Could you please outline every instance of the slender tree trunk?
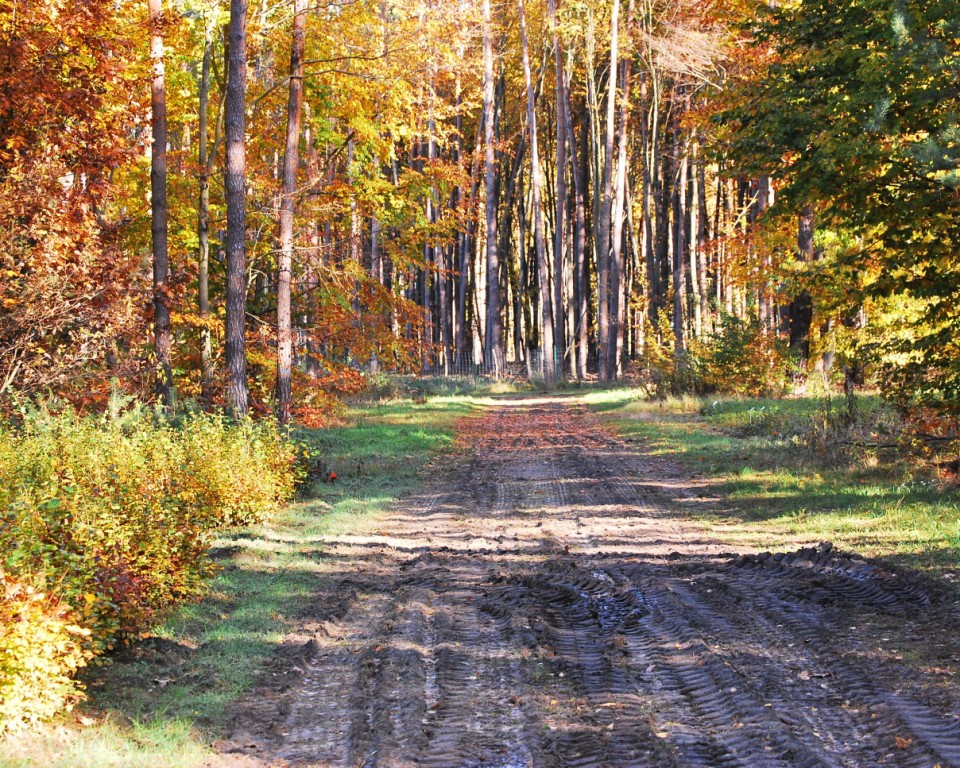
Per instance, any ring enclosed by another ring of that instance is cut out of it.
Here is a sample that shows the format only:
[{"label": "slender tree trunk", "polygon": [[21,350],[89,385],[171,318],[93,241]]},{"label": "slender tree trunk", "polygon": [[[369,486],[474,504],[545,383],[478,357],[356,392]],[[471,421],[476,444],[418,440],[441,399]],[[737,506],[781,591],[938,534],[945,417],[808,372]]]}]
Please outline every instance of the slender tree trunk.
[{"label": "slender tree trunk", "polygon": [[[810,332],[813,316],[812,298],[805,289],[792,301],[789,310],[789,335],[791,348],[799,352],[802,361],[806,366],[810,353]],[[814,235],[815,231],[815,211],[813,206],[809,204],[802,209],[798,219],[798,249],[800,260],[806,265],[812,264],[815,257]]]},{"label": "slender tree trunk", "polygon": [[698,190],[697,246],[699,278],[698,282],[699,292],[697,299],[703,324],[703,333],[707,333],[710,320],[710,311],[708,299],[708,267],[707,244],[709,237],[709,220],[707,203],[706,180],[706,162],[701,153],[697,168]]},{"label": "slender tree trunk", "polygon": [[566,220],[568,202],[567,177],[567,145],[568,147],[566,76],[562,43],[556,30],[556,9],[554,0],[548,0],[548,13],[553,32],[553,39],[555,55],[556,103],[556,214],[554,225],[554,258],[555,262],[554,277],[554,330],[559,368],[559,373],[562,377],[568,369],[565,317],[563,302],[565,238],[567,229]]},{"label": "slender tree trunk", "polygon": [[688,207],[690,224],[689,255],[689,266],[691,290],[691,306],[693,317],[693,338],[700,339],[703,335],[703,316],[700,298],[701,294],[699,267],[699,255],[701,247],[700,232],[700,223],[702,216],[700,208],[700,191],[699,158],[698,145],[694,142],[691,154],[691,161],[694,166],[693,171],[690,175],[690,184],[691,188],[690,203]]},{"label": "slender tree trunk", "polygon": [[[585,141],[578,160],[568,91],[567,90],[564,107],[572,160],[571,167],[574,191],[573,254],[574,286],[574,333],[577,352],[576,356],[577,378],[582,381],[587,376],[587,361],[589,349],[589,325],[586,277],[586,253],[587,249],[586,230],[586,170],[588,166],[588,153]],[[587,138],[587,126],[582,126],[581,133],[583,139]]]},{"label": "slender tree trunk", "polygon": [[171,410],[174,405],[174,393],[172,377],[171,334],[168,248],[167,170],[166,147],[168,142],[163,31],[164,18],[161,0],[148,0],[150,31],[150,54],[152,65],[151,98],[153,142],[151,152],[151,194],[154,326],[154,345],[157,367],[156,390],[164,406]]},{"label": "slender tree trunk", "polygon": [[[619,111],[617,157],[615,180],[609,274],[609,338],[606,356],[606,365],[609,381],[619,377],[621,365],[625,303],[622,296],[624,285],[625,268],[623,251],[624,237],[625,208],[627,196],[627,149],[629,137],[629,109],[632,66],[632,60],[627,56],[620,65],[621,98]],[[633,0],[628,0],[627,29],[632,26],[634,9]]]},{"label": "slender tree trunk", "polygon": [[245,241],[246,229],[245,141],[246,49],[246,30],[247,0],[231,0],[228,34],[229,42],[229,59],[226,101],[226,164],[224,180],[227,215],[226,258],[226,321],[225,325],[226,399],[228,410],[236,417],[246,416],[249,408],[245,344],[246,267]]},{"label": "slender tree trunk", "polygon": [[213,24],[208,22],[206,27],[199,96],[199,129],[198,152],[199,179],[198,228],[198,308],[202,324],[201,331],[201,399],[208,407],[213,396],[213,371],[210,327],[209,286],[209,184],[211,165],[208,155],[208,116]]},{"label": "slender tree trunk", "polygon": [[483,0],[483,40],[484,96],[483,100],[485,149],[486,213],[487,297],[486,316],[485,366],[497,379],[503,375],[503,348],[501,310],[500,273],[497,237],[497,217],[494,90],[492,23],[491,19],[490,0]]},{"label": "slender tree trunk", "polygon": [[522,59],[526,86],[527,102],[527,115],[531,160],[531,169],[530,173],[535,243],[539,281],[541,317],[541,353],[542,357],[541,370],[544,380],[551,383],[554,379],[554,321],[550,305],[551,288],[544,235],[537,127],[534,92],[529,61],[529,49],[523,0],[518,0],[518,7],[522,46]]},{"label": "slender tree trunk", "polygon": [[598,292],[598,377],[600,381],[611,381],[615,376],[615,370],[611,368],[611,346],[615,347],[615,342],[611,337],[611,230],[613,203],[614,143],[616,127],[616,101],[618,62],[619,12],[619,0],[613,0],[611,21],[610,64],[609,68],[605,143],[600,214],[596,224]]},{"label": "slender tree trunk", "polygon": [[474,282],[471,278],[473,271],[473,257],[476,238],[476,219],[479,182],[479,156],[484,134],[484,119],[481,115],[471,166],[471,185],[467,202],[468,222],[465,233],[463,233],[459,266],[459,280],[457,340],[458,360],[461,366],[465,363],[474,364],[473,345],[473,336],[470,318],[473,305]]},{"label": "slender tree trunk", "polygon": [[277,318],[278,350],[276,392],[278,421],[282,424],[288,424],[291,416],[292,384],[292,318],[291,305],[295,202],[303,96],[303,58],[307,12],[307,0],[295,0],[290,63],[290,72],[285,149],[282,172],[283,189],[280,208],[279,247],[277,291]]},{"label": "slender tree trunk", "polygon": [[643,250],[646,257],[647,297],[647,316],[653,320],[658,313],[660,302],[660,273],[656,258],[653,237],[652,193],[653,189],[653,182],[657,169],[653,146],[656,140],[654,125],[654,112],[656,108],[650,101],[649,75],[642,76],[640,101],[641,115],[641,142],[643,159],[641,200],[644,234]]},{"label": "slender tree trunk", "polygon": [[686,248],[686,214],[687,160],[685,143],[681,139],[678,116],[675,116],[674,128],[675,186],[673,193],[673,273],[674,300],[673,329],[675,337],[676,350],[679,355],[685,346],[686,298],[687,289],[685,252]]}]

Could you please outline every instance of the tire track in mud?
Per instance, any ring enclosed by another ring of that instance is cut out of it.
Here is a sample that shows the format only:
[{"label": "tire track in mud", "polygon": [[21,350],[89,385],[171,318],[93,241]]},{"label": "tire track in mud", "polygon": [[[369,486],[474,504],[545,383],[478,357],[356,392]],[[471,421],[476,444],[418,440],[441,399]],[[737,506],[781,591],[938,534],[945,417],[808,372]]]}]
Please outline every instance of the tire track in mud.
[{"label": "tire track in mud", "polygon": [[343,572],[329,582],[324,594],[339,609],[316,638],[299,682],[272,697],[269,717],[251,703],[245,726],[256,732],[256,752],[267,764],[301,766],[525,768],[650,766],[657,768],[870,768],[882,766],[960,768],[960,714],[956,695],[936,706],[915,693],[926,689],[908,664],[881,666],[863,650],[852,653],[844,635],[876,615],[958,623],[955,610],[917,578],[896,574],[822,546],[784,555],[720,556],[720,547],[678,510],[647,460],[600,428],[584,410],[558,399],[509,403],[464,426],[460,455],[383,523],[391,544],[375,549],[343,541]]}]

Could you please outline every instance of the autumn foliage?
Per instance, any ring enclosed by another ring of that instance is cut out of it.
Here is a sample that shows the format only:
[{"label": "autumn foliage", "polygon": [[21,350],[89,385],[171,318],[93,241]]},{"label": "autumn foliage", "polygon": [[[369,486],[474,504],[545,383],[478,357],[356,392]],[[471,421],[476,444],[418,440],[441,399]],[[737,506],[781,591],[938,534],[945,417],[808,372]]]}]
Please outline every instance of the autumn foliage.
[{"label": "autumn foliage", "polygon": [[113,173],[129,160],[133,146],[128,137],[142,114],[136,79],[134,48],[128,27],[115,16],[116,3],[106,1],[18,3],[0,12],[0,199],[0,395],[12,389],[28,394],[48,390],[74,394],[99,389],[111,373],[121,373],[122,363],[143,324],[137,254],[121,248],[122,213],[114,201]]},{"label": "autumn foliage", "polygon": [[[101,417],[82,417],[69,410],[58,412],[26,407],[19,427],[0,426],[0,475],[8,479],[0,489],[0,544],[6,596],[0,606],[0,662],[5,676],[0,689],[0,730],[53,713],[55,701],[64,702],[78,693],[74,684],[65,682],[76,668],[128,638],[135,638],[158,623],[177,604],[200,597],[215,568],[207,553],[213,533],[226,526],[246,525],[258,521],[293,494],[295,449],[270,425],[230,424],[218,417],[195,414],[172,424],[140,408]],[[47,690],[50,694],[33,700],[25,691]]]}]

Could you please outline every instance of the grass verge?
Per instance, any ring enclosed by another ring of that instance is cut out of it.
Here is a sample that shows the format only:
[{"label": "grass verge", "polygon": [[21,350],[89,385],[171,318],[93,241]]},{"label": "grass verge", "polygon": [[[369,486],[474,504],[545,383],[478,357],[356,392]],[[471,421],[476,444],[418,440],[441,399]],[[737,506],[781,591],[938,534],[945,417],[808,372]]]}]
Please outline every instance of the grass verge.
[{"label": "grass verge", "polygon": [[[345,427],[304,432],[301,437],[313,454],[317,477],[303,499],[262,526],[233,531],[217,540],[216,549],[222,568],[205,600],[184,607],[148,639],[118,656],[113,664],[88,674],[89,701],[81,711],[35,734],[13,736],[0,743],[0,768],[193,768],[215,764],[209,743],[227,729],[227,708],[254,685],[284,638],[315,599],[322,583],[320,542],[328,536],[371,530],[397,497],[416,486],[420,471],[433,456],[453,446],[453,423],[477,408],[474,400],[450,396],[419,404],[404,401],[352,407]],[[332,470],[337,476],[335,483],[323,482]]]},{"label": "grass verge", "polygon": [[[930,456],[921,461],[913,454],[889,447],[895,427],[895,415],[885,410],[877,398],[864,396],[857,403],[862,428],[855,440],[845,440],[842,432],[830,431],[841,415],[842,402],[813,398],[784,400],[691,398],[651,403],[629,389],[591,392],[584,397],[591,408],[612,423],[626,439],[636,441],[646,453],[675,461],[695,482],[694,498],[684,505],[721,539],[736,547],[783,550],[828,539],[846,549],[943,576],[960,585],[960,495],[955,484],[946,483],[930,474]],[[860,440],[867,431],[873,438]],[[880,448],[855,443],[880,444]]]}]

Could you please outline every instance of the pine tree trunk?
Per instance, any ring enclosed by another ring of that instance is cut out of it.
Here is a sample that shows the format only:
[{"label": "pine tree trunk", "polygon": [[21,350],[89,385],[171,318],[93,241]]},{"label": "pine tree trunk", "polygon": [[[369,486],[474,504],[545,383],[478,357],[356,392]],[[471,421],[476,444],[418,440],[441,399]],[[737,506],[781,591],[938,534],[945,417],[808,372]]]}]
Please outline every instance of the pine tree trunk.
[{"label": "pine tree trunk", "polygon": [[564,107],[567,117],[567,124],[572,160],[571,168],[574,187],[573,258],[574,280],[574,296],[575,314],[574,329],[576,349],[577,378],[582,381],[587,376],[587,362],[589,350],[589,324],[586,276],[586,260],[587,242],[586,227],[585,176],[588,168],[587,127],[582,126],[581,135],[583,140],[579,160],[577,157],[568,90]]},{"label": "pine tree trunk", "polygon": [[[617,162],[615,177],[609,275],[609,341],[606,356],[606,366],[609,380],[616,380],[620,375],[623,341],[625,303],[623,299],[625,272],[623,247],[624,237],[625,210],[627,195],[627,176],[629,129],[629,109],[632,67],[632,60],[628,57],[622,61],[620,68],[621,97],[618,122]],[[632,26],[634,9],[633,0],[629,0],[627,16],[627,30]]]},{"label": "pine tree trunk", "polygon": [[695,142],[691,152],[691,161],[694,165],[694,169],[690,176],[691,194],[688,208],[690,237],[689,244],[689,266],[691,290],[691,308],[693,316],[693,337],[699,340],[703,335],[703,317],[701,301],[701,290],[699,266],[699,254],[701,249],[700,224],[702,217],[700,206],[700,188],[701,178],[698,172],[700,168],[698,146]]},{"label": "pine tree trunk", "polygon": [[674,136],[675,187],[673,191],[673,277],[674,299],[673,328],[675,339],[675,348],[679,356],[685,346],[686,294],[685,227],[686,188],[687,182],[687,160],[685,146],[681,139],[679,125],[674,121],[673,131]]},{"label": "pine tree trunk", "polygon": [[614,144],[616,124],[616,101],[618,62],[619,0],[613,0],[611,19],[610,65],[609,69],[603,168],[602,174],[600,215],[596,223],[596,243],[598,315],[598,377],[600,381],[611,381],[615,376],[615,369],[611,368],[612,357],[611,346],[615,348],[615,342],[611,335],[611,234],[613,199]]},{"label": "pine tree trunk", "polygon": [[246,30],[247,0],[231,0],[230,19],[228,27],[229,57],[226,103],[226,162],[224,181],[227,215],[226,258],[226,318],[225,327],[226,401],[228,410],[236,417],[246,416],[249,408],[245,343],[245,317],[247,281],[245,244],[246,224],[245,145],[246,47]]},{"label": "pine tree trunk", "polygon": [[[813,316],[812,298],[805,289],[791,302],[789,310],[789,328],[790,346],[799,353],[804,365],[809,360],[810,350],[810,332]],[[801,261],[806,265],[812,264],[815,257],[814,237],[815,233],[815,211],[813,206],[809,204],[804,206],[798,218],[798,253]]]},{"label": "pine tree trunk", "polygon": [[485,366],[488,372],[499,378],[503,375],[503,349],[501,311],[500,272],[497,236],[497,204],[496,185],[495,122],[492,24],[489,0],[483,0],[483,40],[484,96],[483,100],[484,126],[486,201],[485,205],[486,223],[487,288],[485,348],[484,352]]},{"label": "pine tree trunk", "polygon": [[212,23],[206,26],[199,95],[199,129],[198,152],[199,181],[198,222],[198,308],[202,324],[201,331],[201,400],[208,407],[213,396],[213,371],[210,327],[209,286],[209,181],[212,168],[208,151],[208,112],[212,50]]},{"label": "pine tree trunk", "polygon": [[529,47],[525,19],[523,0],[518,0],[518,6],[522,45],[522,57],[526,87],[527,101],[527,115],[531,161],[530,172],[534,226],[534,233],[540,293],[541,356],[542,354],[541,372],[545,382],[551,382],[555,379],[554,364],[555,351],[553,330],[554,324],[550,298],[551,288],[544,235],[543,216],[535,99],[529,60]]},{"label": "pine tree trunk", "polygon": [[566,74],[563,62],[563,47],[556,29],[556,10],[554,0],[548,0],[548,13],[553,32],[553,39],[555,55],[556,103],[556,205],[554,248],[554,330],[560,377],[566,374],[567,367],[566,318],[563,302],[565,238],[567,229],[566,220],[568,201],[567,178],[567,145],[568,137],[566,101]]},{"label": "pine tree trunk", "polygon": [[307,0],[295,0],[290,63],[290,73],[285,150],[282,173],[283,189],[280,208],[279,256],[277,291],[277,312],[278,356],[276,389],[277,417],[281,424],[287,424],[291,416],[292,384],[292,316],[291,312],[292,268],[296,182],[299,163],[299,147],[303,94],[303,57],[307,11]]}]

